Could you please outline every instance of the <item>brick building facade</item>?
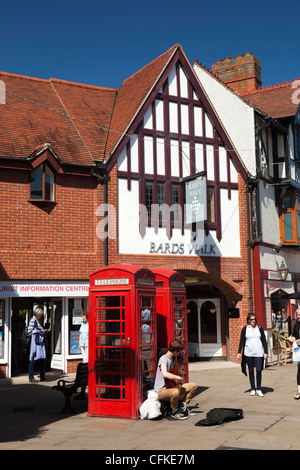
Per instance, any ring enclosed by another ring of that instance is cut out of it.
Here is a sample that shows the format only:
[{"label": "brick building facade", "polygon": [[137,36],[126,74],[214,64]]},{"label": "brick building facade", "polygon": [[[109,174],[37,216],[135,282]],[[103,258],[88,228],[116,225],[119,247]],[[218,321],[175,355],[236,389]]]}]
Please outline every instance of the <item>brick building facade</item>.
[{"label": "brick building facade", "polygon": [[[0,297],[2,318],[1,367],[3,376],[10,376],[14,369],[14,314],[19,313],[27,322],[35,305],[42,305],[51,330],[48,345],[49,367],[70,371],[81,357],[76,347],[81,311],[87,308],[89,274],[104,266],[119,263],[137,264],[147,268],[166,267],[183,273],[186,279],[190,357],[236,360],[239,337],[248,313],[254,309],[252,252],[248,243],[252,238],[251,212],[253,203],[249,187],[249,165],[227,130],[202,82],[187,59],[180,45],[177,44],[124,82],[119,90],[94,87],[51,79],[41,80],[1,73],[0,78],[6,84],[6,103],[1,105],[0,128],[0,194],[1,200]],[[187,185],[189,181],[198,181],[207,200],[207,214],[196,222],[187,223],[185,218]]]}]

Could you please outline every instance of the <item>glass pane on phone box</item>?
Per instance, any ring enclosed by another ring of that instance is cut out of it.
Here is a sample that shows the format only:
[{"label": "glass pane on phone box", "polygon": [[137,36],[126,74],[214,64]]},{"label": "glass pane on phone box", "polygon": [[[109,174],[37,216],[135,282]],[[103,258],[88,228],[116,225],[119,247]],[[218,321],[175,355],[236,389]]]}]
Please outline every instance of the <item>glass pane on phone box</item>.
[{"label": "glass pane on phone box", "polygon": [[121,380],[121,376],[119,375],[112,374],[112,375],[101,374],[100,377],[100,381],[101,385],[120,385]]},{"label": "glass pane on phone box", "polygon": [[120,348],[101,348],[100,353],[101,360],[117,360],[119,361],[121,357],[121,353]]},{"label": "glass pane on phone box", "polygon": [[120,399],[120,389],[116,388],[114,388],[100,387],[100,398],[103,399]]}]

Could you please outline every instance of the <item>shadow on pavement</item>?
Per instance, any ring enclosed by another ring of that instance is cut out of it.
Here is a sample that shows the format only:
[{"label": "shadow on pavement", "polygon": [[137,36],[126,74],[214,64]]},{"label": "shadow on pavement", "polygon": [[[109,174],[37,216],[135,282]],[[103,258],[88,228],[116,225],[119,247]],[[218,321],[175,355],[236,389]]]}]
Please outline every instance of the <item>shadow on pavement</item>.
[{"label": "shadow on pavement", "polygon": [[[51,387],[56,384],[61,375],[56,378],[51,377],[51,380],[46,383],[39,384],[34,384],[23,382],[15,385],[6,379],[6,386],[0,385],[0,442],[8,442],[23,441],[43,435],[43,429],[55,422],[61,421],[72,416],[76,416],[76,414],[61,414],[60,411],[63,407],[64,403],[64,398],[63,394],[52,389]],[[87,414],[88,408],[88,400],[72,400],[72,406],[77,414],[83,413]]]}]

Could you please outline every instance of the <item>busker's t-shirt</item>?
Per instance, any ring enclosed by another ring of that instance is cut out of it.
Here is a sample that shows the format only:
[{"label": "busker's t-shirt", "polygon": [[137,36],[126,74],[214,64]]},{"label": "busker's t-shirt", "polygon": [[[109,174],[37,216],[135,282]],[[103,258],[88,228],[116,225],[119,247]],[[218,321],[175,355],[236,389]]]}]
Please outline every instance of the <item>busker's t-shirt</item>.
[{"label": "busker's t-shirt", "polygon": [[172,359],[170,358],[165,354],[159,359],[156,375],[154,386],[154,390],[155,392],[159,392],[165,385],[165,380],[162,374],[161,369],[161,365],[164,364],[167,366],[167,370],[168,372],[172,369],[174,368],[174,363]]}]

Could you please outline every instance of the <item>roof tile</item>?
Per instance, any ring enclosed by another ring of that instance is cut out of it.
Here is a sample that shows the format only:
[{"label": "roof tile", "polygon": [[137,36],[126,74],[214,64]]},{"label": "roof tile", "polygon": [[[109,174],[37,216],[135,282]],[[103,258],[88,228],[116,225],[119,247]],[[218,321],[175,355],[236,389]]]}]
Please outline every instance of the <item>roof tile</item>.
[{"label": "roof tile", "polygon": [[259,110],[275,119],[280,118],[294,116],[296,113],[300,103],[294,99],[295,95],[295,80],[292,81],[284,83],[280,85],[269,86],[255,90],[250,93],[241,95],[241,97],[253,107]]}]

